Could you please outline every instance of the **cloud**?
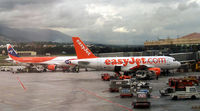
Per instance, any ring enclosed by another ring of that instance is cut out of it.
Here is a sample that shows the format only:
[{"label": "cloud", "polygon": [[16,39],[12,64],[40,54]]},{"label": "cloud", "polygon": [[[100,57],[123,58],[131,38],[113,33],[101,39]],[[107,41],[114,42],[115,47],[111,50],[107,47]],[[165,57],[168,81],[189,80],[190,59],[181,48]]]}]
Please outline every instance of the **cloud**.
[{"label": "cloud", "polygon": [[92,4],[87,4],[86,7],[86,12],[87,10],[88,14],[92,15],[93,14],[98,14],[102,16],[105,20],[120,19],[122,19],[122,17],[117,15],[118,13],[116,8],[110,5],[106,5]]},{"label": "cloud", "polygon": [[129,33],[128,29],[127,29],[124,27],[114,27],[113,29],[113,33],[114,32],[127,33]]},{"label": "cloud", "polygon": [[132,28],[134,29],[128,29],[125,27],[113,27],[112,31],[114,32],[127,33],[132,32],[136,32],[136,29]]},{"label": "cloud", "polygon": [[[186,10],[190,8],[198,8],[199,6],[198,2],[192,1],[187,1],[189,2],[184,2],[179,4],[178,7],[178,9],[182,11]],[[199,3],[200,3],[200,2],[199,1]]]},{"label": "cloud", "polygon": [[94,15],[99,15],[99,16],[96,20],[95,24],[98,25],[102,26],[103,24],[104,26],[105,22],[114,20],[115,19],[123,19],[122,17],[118,15],[118,13],[117,8],[114,7],[110,5],[93,4],[92,4],[87,4],[86,7],[86,11],[88,12],[89,16]]},{"label": "cloud", "polygon": [[77,0],[73,1],[67,0],[0,0],[0,25],[4,25],[8,27],[17,28],[22,28],[20,29],[28,28],[51,29],[63,32],[66,34],[73,36],[79,36],[83,39],[90,41],[101,43],[116,44],[120,43],[113,40],[115,39],[123,41],[125,36],[128,40],[120,44],[141,44],[147,40],[154,40],[158,37],[164,35],[172,37],[176,37],[176,35],[182,35],[194,32],[199,32],[200,28],[200,24],[199,20],[200,16],[200,0],[113,0],[109,1],[97,0]]}]

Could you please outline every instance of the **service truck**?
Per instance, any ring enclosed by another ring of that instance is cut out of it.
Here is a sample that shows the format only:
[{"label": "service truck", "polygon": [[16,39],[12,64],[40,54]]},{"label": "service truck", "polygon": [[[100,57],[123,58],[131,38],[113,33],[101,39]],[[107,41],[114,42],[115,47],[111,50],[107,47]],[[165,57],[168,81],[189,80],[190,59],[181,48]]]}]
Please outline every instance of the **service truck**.
[{"label": "service truck", "polygon": [[172,100],[183,99],[195,99],[200,98],[199,86],[186,86],[185,88],[179,91],[176,90],[175,92],[170,95],[172,99]]},{"label": "service truck", "polygon": [[120,96],[121,98],[126,97],[133,97],[133,88],[131,84],[124,84],[126,85],[122,85],[119,89]]},{"label": "service truck", "polygon": [[143,92],[137,92],[136,101],[133,101],[132,104],[133,108],[150,108],[151,104],[150,101],[148,101],[147,93]]},{"label": "service truck", "polygon": [[123,85],[125,85],[131,82],[128,80],[112,80],[111,79],[110,83],[109,87],[110,85],[109,91],[112,92],[119,92],[119,88]]}]

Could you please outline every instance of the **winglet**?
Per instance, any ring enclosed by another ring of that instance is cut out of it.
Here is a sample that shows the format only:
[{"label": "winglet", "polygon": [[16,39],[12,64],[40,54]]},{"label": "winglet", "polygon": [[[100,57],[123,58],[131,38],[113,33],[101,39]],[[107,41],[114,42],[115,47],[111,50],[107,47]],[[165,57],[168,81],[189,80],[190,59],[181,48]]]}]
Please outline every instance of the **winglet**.
[{"label": "winglet", "polygon": [[81,41],[79,37],[72,37],[72,41],[73,41],[76,53],[78,59],[94,58],[97,58],[88,48],[83,42],[84,41]]},{"label": "winglet", "polygon": [[19,57],[16,52],[10,44],[7,44],[7,46],[8,56],[12,58],[14,56],[15,57]]}]

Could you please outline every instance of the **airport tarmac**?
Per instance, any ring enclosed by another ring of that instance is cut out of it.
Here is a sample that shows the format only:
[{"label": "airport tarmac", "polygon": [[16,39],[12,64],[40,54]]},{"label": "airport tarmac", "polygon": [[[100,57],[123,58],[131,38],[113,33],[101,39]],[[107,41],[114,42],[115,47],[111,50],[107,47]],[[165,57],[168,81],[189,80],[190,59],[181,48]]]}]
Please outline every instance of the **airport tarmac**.
[{"label": "airport tarmac", "polygon": [[[162,77],[157,80],[151,80],[149,84],[153,87],[152,98],[150,99],[151,103],[151,109],[132,109],[131,102],[136,98],[120,98],[118,93],[111,93],[108,91],[109,85],[109,81],[102,81],[100,78],[100,74],[104,72],[93,71],[93,72],[84,72],[74,73],[53,72],[37,73],[21,73],[13,74],[9,72],[0,72],[0,111],[128,111],[126,110],[133,111],[196,111],[200,110],[200,109],[192,109],[193,106],[200,106],[200,100],[180,100],[174,101],[167,97],[160,97],[158,90],[165,86],[167,81],[169,77]],[[177,74],[173,77],[179,76],[192,75],[196,75],[200,73],[189,73]]]}]

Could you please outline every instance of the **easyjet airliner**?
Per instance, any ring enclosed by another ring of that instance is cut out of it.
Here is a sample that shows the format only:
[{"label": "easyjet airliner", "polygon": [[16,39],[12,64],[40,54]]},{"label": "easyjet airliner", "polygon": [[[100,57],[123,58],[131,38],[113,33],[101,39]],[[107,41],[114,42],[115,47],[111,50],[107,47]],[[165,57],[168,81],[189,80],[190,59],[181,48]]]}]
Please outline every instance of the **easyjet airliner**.
[{"label": "easyjet airliner", "polygon": [[96,57],[87,47],[80,39],[79,37],[72,37],[77,56],[77,59],[75,60],[70,60],[70,63],[82,66],[85,66],[97,69],[98,70],[104,70],[118,72],[123,71],[121,72],[134,71],[140,69],[149,70],[153,71],[158,75],[160,74],[161,70],[162,69],[166,70],[173,69],[180,67],[180,62],[176,61],[174,58],[166,56],[149,56],[131,57]]},{"label": "easyjet airliner", "polygon": [[54,57],[19,57],[16,52],[10,44],[7,44],[7,49],[9,58],[15,62],[17,64],[21,64],[27,66],[32,66],[41,65],[50,70],[56,70],[57,67],[69,67],[72,66],[68,64],[68,61],[72,59],[76,59],[77,58],[76,56]]}]

